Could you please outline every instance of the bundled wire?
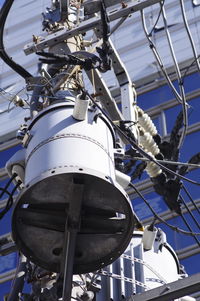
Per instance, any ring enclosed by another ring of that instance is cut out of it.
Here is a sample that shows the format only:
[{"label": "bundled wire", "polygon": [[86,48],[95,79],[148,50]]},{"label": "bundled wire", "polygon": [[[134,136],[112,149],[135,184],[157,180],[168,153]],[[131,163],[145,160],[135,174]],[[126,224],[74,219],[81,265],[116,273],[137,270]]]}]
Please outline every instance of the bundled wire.
[{"label": "bundled wire", "polygon": [[48,52],[41,52],[35,53],[48,59],[42,58],[38,59],[43,63],[48,64],[59,64],[64,65],[62,64],[74,65],[78,65],[82,67],[86,70],[90,70],[94,68],[100,68],[101,62],[102,62],[100,58],[94,54],[90,53],[86,51],[80,51],[74,52],[71,54],[66,55],[60,54],[56,54]]}]

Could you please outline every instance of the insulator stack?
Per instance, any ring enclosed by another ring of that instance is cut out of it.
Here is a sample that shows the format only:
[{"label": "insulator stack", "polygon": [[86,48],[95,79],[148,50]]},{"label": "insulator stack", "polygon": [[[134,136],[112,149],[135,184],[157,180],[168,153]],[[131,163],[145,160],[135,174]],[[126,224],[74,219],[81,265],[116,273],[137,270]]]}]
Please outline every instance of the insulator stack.
[{"label": "insulator stack", "polygon": [[144,149],[145,148],[148,152],[149,150],[154,156],[160,153],[160,151],[152,136],[149,132],[145,132],[144,129],[140,129],[139,131],[140,135],[140,143]]},{"label": "insulator stack", "polygon": [[149,117],[147,113],[144,113],[144,112],[141,108],[137,106],[138,114],[138,119],[139,125],[141,125],[144,129],[145,131],[149,133],[153,136],[156,136],[157,134],[157,130],[153,122],[150,117]]},{"label": "insulator stack", "polygon": [[[162,173],[162,171],[158,165],[153,162],[149,161],[148,163],[147,161],[146,171],[151,178],[157,177],[158,175]],[[152,153],[149,152],[148,154],[152,157],[154,158],[154,155],[153,157]]]}]

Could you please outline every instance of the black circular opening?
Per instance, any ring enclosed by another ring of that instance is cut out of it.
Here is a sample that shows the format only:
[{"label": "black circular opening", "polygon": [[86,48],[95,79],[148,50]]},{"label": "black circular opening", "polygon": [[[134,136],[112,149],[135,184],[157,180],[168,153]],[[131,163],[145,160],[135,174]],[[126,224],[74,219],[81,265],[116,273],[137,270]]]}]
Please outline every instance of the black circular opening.
[{"label": "black circular opening", "polygon": [[54,255],[59,256],[61,254],[62,250],[62,248],[54,248],[52,252]]},{"label": "black circular opening", "polygon": [[77,251],[76,253],[75,251],[75,256],[76,258],[80,258],[83,257],[83,252],[81,251]]}]

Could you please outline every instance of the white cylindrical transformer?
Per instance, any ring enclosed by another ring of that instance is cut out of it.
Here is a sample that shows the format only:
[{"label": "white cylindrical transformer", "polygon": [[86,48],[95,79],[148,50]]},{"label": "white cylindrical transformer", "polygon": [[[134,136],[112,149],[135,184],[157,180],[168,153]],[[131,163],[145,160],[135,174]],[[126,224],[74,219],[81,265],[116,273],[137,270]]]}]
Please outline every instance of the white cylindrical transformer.
[{"label": "white cylindrical transformer", "polygon": [[[122,256],[110,265],[101,271],[101,289],[96,295],[96,300],[99,301],[110,300],[119,301],[123,299],[127,299],[131,296],[150,290],[157,287],[180,279],[182,275],[180,270],[179,263],[176,253],[174,251],[167,242],[163,240],[165,236],[164,232],[158,229],[156,239],[153,240],[153,247],[149,250],[145,250],[143,246],[143,231],[135,231],[132,239],[128,247]],[[182,298],[179,300],[188,300],[183,298]]]},{"label": "white cylindrical transformer", "polygon": [[[74,97],[68,101],[54,104],[39,113],[30,123],[27,130],[27,143],[25,153],[25,187],[19,196],[15,207],[12,221],[13,237],[20,250],[35,263],[48,270],[59,273],[62,259],[63,245],[66,221],[70,212],[76,212],[74,205],[74,200],[78,201],[81,205],[80,227],[76,243],[74,266],[74,274],[91,272],[113,262],[126,248],[131,238],[134,223],[132,210],[129,199],[126,193],[116,180],[114,160],[115,136],[108,120],[95,109],[89,108],[84,120],[80,121],[74,119]],[[78,192],[81,185],[82,193]]]},{"label": "white cylindrical transformer", "polygon": [[102,176],[107,180],[115,181],[115,171],[113,149],[114,144],[113,137],[113,131],[107,125],[104,119],[98,117],[95,122],[95,116],[98,113],[94,111],[88,111],[88,118],[82,121],[78,121],[73,118],[74,104],[65,102],[53,105],[44,110],[34,118],[28,129],[31,138],[26,151],[26,161],[25,184],[26,185],[45,172],[49,172],[49,174],[55,174],[60,172],[60,170],[65,169],[65,171],[91,174],[93,172]]}]

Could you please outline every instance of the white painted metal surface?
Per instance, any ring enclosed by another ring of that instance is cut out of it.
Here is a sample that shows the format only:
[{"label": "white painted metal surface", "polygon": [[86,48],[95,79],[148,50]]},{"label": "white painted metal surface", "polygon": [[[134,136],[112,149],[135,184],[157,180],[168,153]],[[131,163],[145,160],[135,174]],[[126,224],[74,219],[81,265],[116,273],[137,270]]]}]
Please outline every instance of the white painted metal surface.
[{"label": "white painted metal surface", "polygon": [[[106,269],[105,273],[101,277],[101,285],[102,287],[96,297],[96,301],[112,300],[117,301],[122,300],[123,296],[127,298],[135,293],[140,293],[177,280],[181,278],[179,267],[179,263],[176,254],[166,241],[166,237],[164,232],[160,232],[161,236],[154,241],[152,249],[148,250],[144,250],[142,242],[143,232],[139,231],[135,231],[129,246],[122,256]],[[187,301],[187,296],[182,299]]]},{"label": "white painted metal surface", "polygon": [[25,184],[29,183],[35,178],[39,176],[46,171],[55,169],[61,167],[72,168],[77,169],[77,172],[99,173],[104,175],[104,178],[115,180],[114,153],[113,149],[114,145],[111,129],[109,129],[105,121],[98,117],[98,111],[88,111],[88,118],[82,121],[75,120],[72,116],[73,115],[74,103],[69,100],[68,102],[59,103],[48,107],[35,117],[28,128],[31,139],[27,147],[26,156],[26,161]]}]

